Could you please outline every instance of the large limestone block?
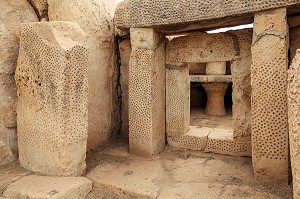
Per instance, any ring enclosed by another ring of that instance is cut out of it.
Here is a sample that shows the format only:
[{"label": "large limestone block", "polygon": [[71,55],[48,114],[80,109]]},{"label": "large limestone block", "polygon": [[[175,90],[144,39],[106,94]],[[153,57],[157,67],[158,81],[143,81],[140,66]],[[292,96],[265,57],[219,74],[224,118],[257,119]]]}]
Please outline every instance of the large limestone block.
[{"label": "large limestone block", "polygon": [[87,36],[83,44],[89,48],[89,68],[88,72],[89,88],[89,103],[88,116],[89,120],[88,129],[88,147],[89,150],[95,150],[99,147],[107,143],[112,136],[112,131],[118,131],[119,125],[114,123],[118,121],[117,116],[120,112],[115,110],[119,107],[114,102],[113,98],[116,94],[117,89],[112,87],[116,81],[116,74],[114,51],[114,30],[112,22],[112,18],[103,6],[103,0],[63,0],[48,0],[48,15],[50,21],[70,21],[78,23]]},{"label": "large limestone block", "polygon": [[131,38],[132,50],[129,68],[129,140],[130,152],[136,155],[145,156],[150,156],[158,154],[162,150],[165,145],[165,86],[166,82],[165,69],[165,45],[161,37],[152,29],[131,29]]},{"label": "large limestone block", "polygon": [[44,23],[30,23],[21,25],[20,47],[17,70],[16,71],[16,81],[18,89],[18,102],[17,107],[19,159],[22,166],[30,170],[52,175],[64,175],[69,176],[80,175],[84,172],[86,165],[85,161],[86,153],[88,118],[87,119],[88,82],[87,78],[88,62],[88,51],[83,45],[85,37],[83,31],[77,24],[70,22],[48,22]]},{"label": "large limestone block", "polygon": [[232,106],[233,117],[234,127],[234,138],[238,138],[249,137],[251,136],[251,63],[252,65],[251,49],[253,30],[251,29],[243,29],[245,30],[233,31],[229,32],[237,36],[236,42],[239,44],[239,56],[232,63],[231,68],[232,80],[233,84],[232,101],[233,101]]},{"label": "large limestone block", "polygon": [[287,79],[288,57],[288,31],[286,15],[286,8],[274,10],[266,12],[259,13],[255,15],[253,40],[252,49],[252,58],[253,62],[251,70],[252,99],[251,103],[252,135],[252,152],[253,168],[255,176],[258,179],[277,182],[288,183],[289,177],[289,152],[288,129],[287,104]]},{"label": "large limestone block", "polygon": [[26,0],[16,0],[12,1],[6,0],[1,0],[0,3],[0,164],[2,164],[11,161],[16,158],[17,152],[16,122],[16,117],[15,104],[17,99],[17,95],[14,77],[14,73],[16,66],[19,46],[16,34],[20,24],[26,22],[34,22],[39,20]]},{"label": "large limestone block", "polygon": [[48,5],[47,0],[28,0],[28,1],[33,7],[38,15],[39,18],[42,19],[48,19]]},{"label": "large limestone block", "polygon": [[299,111],[300,105],[300,95],[299,91],[300,79],[300,52],[298,49],[295,54],[295,57],[290,68],[288,72],[288,101],[289,135],[290,140],[291,158],[291,165],[293,176],[294,199],[299,199],[300,197],[300,152],[300,136],[299,138],[300,130],[299,125],[300,119],[300,115]]},{"label": "large limestone block", "polygon": [[4,196],[8,199],[24,199],[22,198],[31,199],[84,199],[87,195],[92,189],[92,181],[86,178],[82,177],[51,177],[45,176],[29,175],[9,185],[5,192],[4,191]]},{"label": "large limestone block", "polygon": [[[176,28],[197,29],[197,25],[201,24],[206,25],[208,20],[214,22],[218,19],[230,18],[231,17],[244,15],[248,16],[259,11],[300,4],[300,0],[253,0],[249,1],[233,0],[228,1],[220,0],[171,0],[126,0],[117,6],[115,17],[115,23],[118,28],[133,28],[154,27],[158,29],[167,29],[171,31]],[[220,24],[224,26],[224,23]]]},{"label": "large limestone block", "polygon": [[129,137],[129,126],[128,99],[128,94],[129,68],[129,64],[131,52],[131,46],[130,39],[127,39],[122,41],[119,45],[120,57],[121,61],[120,72],[120,81],[122,92],[122,109],[121,118],[122,124],[121,128],[122,132],[122,136],[128,139]]},{"label": "large limestone block", "polygon": [[190,84],[189,69],[187,65],[175,66],[167,65],[166,72],[166,130],[168,136],[180,136],[184,134],[188,131],[190,122]]}]

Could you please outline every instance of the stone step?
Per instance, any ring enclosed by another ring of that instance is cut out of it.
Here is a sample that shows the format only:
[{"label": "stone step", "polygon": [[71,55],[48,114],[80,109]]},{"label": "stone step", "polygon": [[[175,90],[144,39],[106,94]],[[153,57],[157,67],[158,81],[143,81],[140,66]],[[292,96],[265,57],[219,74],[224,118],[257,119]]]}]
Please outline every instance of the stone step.
[{"label": "stone step", "polygon": [[220,154],[235,156],[251,156],[251,138],[239,139],[233,139],[233,131],[228,129],[213,128],[190,126],[189,131],[185,134],[181,136],[174,137],[168,136],[168,142],[170,146],[178,148],[198,151],[211,152],[215,153]]},{"label": "stone step", "polygon": [[8,199],[24,199],[22,198],[31,199],[84,199],[88,193],[92,190],[92,181],[84,177],[54,177],[33,175],[29,175],[9,185],[3,195]]}]

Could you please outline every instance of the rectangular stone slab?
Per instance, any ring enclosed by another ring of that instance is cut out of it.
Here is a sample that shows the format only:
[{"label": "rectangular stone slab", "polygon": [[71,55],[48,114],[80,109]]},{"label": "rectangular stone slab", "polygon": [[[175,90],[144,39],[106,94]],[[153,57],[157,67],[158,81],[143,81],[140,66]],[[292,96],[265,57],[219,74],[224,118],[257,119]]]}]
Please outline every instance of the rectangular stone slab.
[{"label": "rectangular stone slab", "polygon": [[18,98],[17,109],[19,160],[21,165],[30,170],[50,175],[73,176],[80,175],[84,172],[86,165],[85,160],[86,156],[88,117],[88,82],[87,78],[88,62],[88,52],[83,43],[85,36],[82,30],[77,24],[70,22],[44,22],[42,23],[30,23],[21,25],[19,58],[15,77],[18,90]]}]

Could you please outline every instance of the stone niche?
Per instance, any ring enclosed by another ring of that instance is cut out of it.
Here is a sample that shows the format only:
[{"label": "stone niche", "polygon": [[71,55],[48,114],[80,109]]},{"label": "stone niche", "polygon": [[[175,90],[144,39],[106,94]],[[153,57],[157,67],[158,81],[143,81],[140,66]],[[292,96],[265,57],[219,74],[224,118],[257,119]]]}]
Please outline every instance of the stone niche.
[{"label": "stone niche", "polygon": [[86,155],[88,131],[88,79],[87,77],[89,64],[88,59],[88,52],[87,48],[83,46],[85,36],[82,30],[77,24],[70,22],[42,22],[40,23],[29,23],[21,25],[19,58],[15,76],[18,92],[18,98],[17,109],[19,160],[21,165],[27,169],[49,175],[70,176],[77,176],[82,174],[85,170],[86,165],[85,161]]},{"label": "stone niche", "polygon": [[173,39],[167,44],[166,51],[166,72],[167,76],[166,91],[166,123],[168,139],[169,144],[176,147],[233,155],[238,156],[251,156],[251,145],[250,141],[251,129],[250,117],[251,97],[250,73],[251,65],[251,49],[252,29],[237,31],[233,31],[225,33],[211,34],[199,32],[194,32]]}]

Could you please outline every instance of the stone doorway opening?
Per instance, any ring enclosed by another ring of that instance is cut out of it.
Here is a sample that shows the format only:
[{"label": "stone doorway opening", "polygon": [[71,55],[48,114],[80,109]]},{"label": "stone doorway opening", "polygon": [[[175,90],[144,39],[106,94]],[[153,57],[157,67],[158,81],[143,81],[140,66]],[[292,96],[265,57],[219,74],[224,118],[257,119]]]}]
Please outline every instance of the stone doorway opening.
[{"label": "stone doorway opening", "polygon": [[226,62],[197,63],[190,63],[188,64],[190,79],[190,121],[189,125],[196,127],[220,128],[224,129],[233,130],[232,117],[232,102],[233,104],[232,96],[233,88],[231,72],[231,65],[230,60]]}]

